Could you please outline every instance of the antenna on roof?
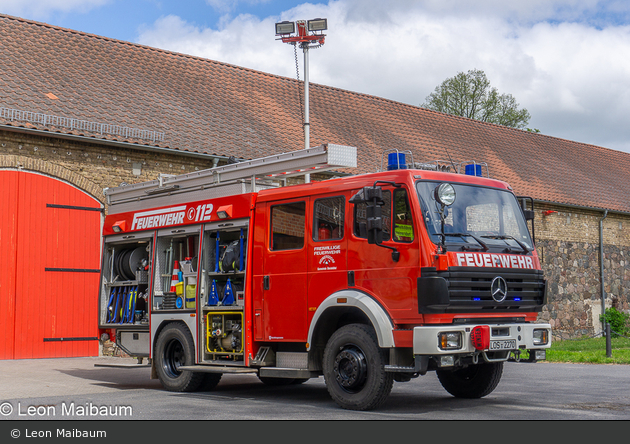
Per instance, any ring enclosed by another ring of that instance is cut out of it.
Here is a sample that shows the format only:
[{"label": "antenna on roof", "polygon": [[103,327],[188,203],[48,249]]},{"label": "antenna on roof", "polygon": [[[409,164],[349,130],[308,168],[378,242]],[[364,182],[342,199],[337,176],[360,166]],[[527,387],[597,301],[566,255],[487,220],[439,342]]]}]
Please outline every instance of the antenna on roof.
[{"label": "antenna on roof", "polygon": [[446,146],[445,145],[445,150],[450,161],[454,171],[457,172],[457,168],[456,168],[454,163],[450,155]]}]

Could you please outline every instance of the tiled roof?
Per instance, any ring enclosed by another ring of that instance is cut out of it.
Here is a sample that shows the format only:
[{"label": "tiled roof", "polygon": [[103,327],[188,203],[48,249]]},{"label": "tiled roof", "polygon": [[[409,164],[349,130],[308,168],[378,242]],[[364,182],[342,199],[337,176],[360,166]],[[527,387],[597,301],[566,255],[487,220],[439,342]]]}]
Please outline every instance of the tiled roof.
[{"label": "tiled roof", "polygon": [[[164,133],[164,140],[129,139],[119,136],[0,118],[0,124],[112,139],[188,152],[253,158],[304,148],[299,95],[303,83],[295,80],[223,63],[61,28],[0,14],[0,55],[2,62],[0,108],[15,109]],[[630,213],[630,154],[604,148],[452,116],[372,96],[310,83],[310,140],[312,146],[327,142],[359,147],[359,171],[364,172],[380,169],[383,150],[387,149],[410,150],[417,163],[436,159],[487,162],[492,177],[509,182],[517,194],[530,196],[538,200]]]}]

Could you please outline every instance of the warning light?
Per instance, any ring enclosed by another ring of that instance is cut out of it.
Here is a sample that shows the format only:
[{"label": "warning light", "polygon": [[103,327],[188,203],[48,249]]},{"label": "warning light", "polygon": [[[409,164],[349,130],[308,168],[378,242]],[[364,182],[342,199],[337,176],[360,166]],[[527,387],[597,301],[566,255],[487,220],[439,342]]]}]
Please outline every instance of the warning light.
[{"label": "warning light", "polygon": [[486,325],[482,326],[477,326],[472,329],[471,334],[471,339],[474,347],[478,350],[485,350],[489,349],[490,341],[490,327]]}]

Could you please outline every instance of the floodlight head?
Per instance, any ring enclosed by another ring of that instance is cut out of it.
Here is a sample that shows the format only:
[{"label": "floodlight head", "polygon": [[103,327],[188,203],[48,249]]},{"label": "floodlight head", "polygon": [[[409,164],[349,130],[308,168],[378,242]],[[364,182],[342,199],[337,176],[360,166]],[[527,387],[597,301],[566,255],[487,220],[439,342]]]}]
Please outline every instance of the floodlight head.
[{"label": "floodlight head", "polygon": [[224,219],[231,218],[232,216],[232,212],[233,206],[231,205],[225,205],[220,207],[219,207],[217,211],[217,215],[220,219]]},{"label": "floodlight head", "polygon": [[283,21],[275,24],[276,34],[277,35],[284,35],[291,34],[295,32],[295,23],[290,21]]},{"label": "floodlight head", "polygon": [[315,19],[309,20],[307,22],[307,27],[309,32],[318,31],[322,31],[327,30],[327,19],[325,18],[319,18]]},{"label": "floodlight head", "polygon": [[122,220],[120,221],[118,221],[113,224],[112,229],[115,233],[118,233],[126,231],[126,221]]}]

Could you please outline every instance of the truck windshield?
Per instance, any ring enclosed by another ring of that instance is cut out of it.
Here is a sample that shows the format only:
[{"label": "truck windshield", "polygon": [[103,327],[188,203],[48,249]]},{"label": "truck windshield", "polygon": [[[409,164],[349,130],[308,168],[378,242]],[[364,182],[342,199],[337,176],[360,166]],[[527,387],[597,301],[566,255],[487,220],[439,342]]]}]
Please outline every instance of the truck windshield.
[{"label": "truck windshield", "polygon": [[[492,251],[499,251],[524,254],[533,249],[533,244],[521,210],[514,195],[506,190],[463,184],[452,183],[456,193],[455,202],[444,210],[445,217],[444,228],[445,244],[449,250]],[[416,186],[425,225],[432,240],[436,245],[442,242],[442,228],[440,213],[441,205],[435,200],[434,191],[442,182],[419,181]]]}]

